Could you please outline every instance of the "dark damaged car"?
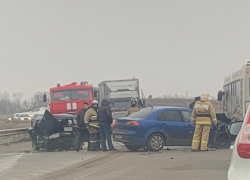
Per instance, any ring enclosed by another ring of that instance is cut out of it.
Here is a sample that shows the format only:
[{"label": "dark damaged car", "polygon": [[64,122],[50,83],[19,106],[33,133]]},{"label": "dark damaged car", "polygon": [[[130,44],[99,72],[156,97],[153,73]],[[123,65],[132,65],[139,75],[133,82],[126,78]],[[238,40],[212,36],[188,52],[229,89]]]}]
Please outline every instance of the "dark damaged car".
[{"label": "dark damaged car", "polygon": [[[46,109],[44,116],[36,119],[33,123],[32,126],[29,131],[30,136],[32,141],[32,145],[35,150],[43,149],[47,151],[60,150],[69,150],[74,149],[77,139],[79,135],[79,129],[76,124],[75,118],[73,115],[67,114],[57,114],[53,115],[48,111]],[[84,136],[84,141],[88,143],[88,132],[86,129],[86,133]]]}]

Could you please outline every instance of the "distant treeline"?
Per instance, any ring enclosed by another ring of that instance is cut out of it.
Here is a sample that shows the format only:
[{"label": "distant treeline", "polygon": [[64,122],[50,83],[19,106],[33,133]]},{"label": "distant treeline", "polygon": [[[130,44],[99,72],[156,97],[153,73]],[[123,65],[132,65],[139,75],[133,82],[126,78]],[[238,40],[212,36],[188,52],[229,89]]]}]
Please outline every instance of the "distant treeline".
[{"label": "distant treeline", "polygon": [[9,93],[5,92],[4,93],[0,93],[0,114],[10,114],[27,111],[37,108],[45,106],[44,102],[43,101],[43,96],[44,92],[38,92],[36,93],[28,100],[23,99],[23,94],[21,93],[15,93],[11,95]]}]

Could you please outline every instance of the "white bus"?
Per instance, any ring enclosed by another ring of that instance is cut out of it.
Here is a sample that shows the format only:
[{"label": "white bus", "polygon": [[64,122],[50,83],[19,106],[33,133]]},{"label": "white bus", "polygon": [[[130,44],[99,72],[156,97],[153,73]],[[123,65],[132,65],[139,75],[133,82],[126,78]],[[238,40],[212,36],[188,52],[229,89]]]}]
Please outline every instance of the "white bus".
[{"label": "white bus", "polygon": [[235,72],[225,77],[224,80],[223,91],[219,91],[218,95],[218,99],[219,101],[223,101],[223,110],[227,118],[231,119],[232,122],[237,121],[243,121],[250,102],[250,60],[246,60],[245,63],[242,68]]}]

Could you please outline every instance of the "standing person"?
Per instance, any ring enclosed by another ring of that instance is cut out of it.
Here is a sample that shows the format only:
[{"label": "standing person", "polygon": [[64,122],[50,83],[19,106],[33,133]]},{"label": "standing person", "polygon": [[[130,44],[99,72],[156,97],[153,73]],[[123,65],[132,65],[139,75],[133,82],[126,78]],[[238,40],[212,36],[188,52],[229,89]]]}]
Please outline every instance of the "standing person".
[{"label": "standing person", "polygon": [[195,100],[189,105],[190,109],[192,109],[193,111],[194,106],[197,101],[200,101],[200,97],[195,97]]},{"label": "standing person", "polygon": [[[199,147],[201,140],[201,151],[206,151],[208,150],[207,146],[209,138],[210,128],[211,124],[216,125],[217,123],[216,115],[215,110],[211,102],[209,101],[208,100],[209,94],[206,92],[204,92],[201,96],[201,100],[196,102],[192,113],[192,124],[195,125],[195,130],[192,143],[192,149],[193,151],[197,151]],[[212,123],[211,121],[212,118]]]},{"label": "standing person", "polygon": [[90,107],[85,113],[84,120],[86,127],[89,131],[89,137],[90,145],[89,150],[92,151],[96,151],[100,150],[100,140],[99,127],[99,123],[97,119],[98,102],[95,99],[92,103],[91,109]]},{"label": "standing person", "polygon": [[[84,122],[84,118],[85,114],[89,107],[88,103],[86,101],[83,105],[83,109],[78,113],[77,118],[77,125],[79,128],[79,134],[77,138],[75,150],[78,151],[79,151],[84,143],[83,144],[84,135],[88,135],[88,130],[87,130]],[[90,144],[88,142],[88,151],[89,149]]]},{"label": "standing person", "polygon": [[111,108],[109,107],[109,103],[107,99],[103,99],[101,103],[101,107],[99,107],[98,111],[98,115],[97,115],[99,123],[100,123],[100,132],[101,142],[102,150],[105,151],[109,151],[107,150],[106,141],[107,141],[110,152],[111,151],[115,150],[115,149],[112,143],[111,136],[111,125],[113,121],[112,113],[111,112]]},{"label": "standing person", "polygon": [[126,116],[128,116],[133,113],[140,111],[140,108],[137,106],[138,102],[137,98],[132,98],[131,101],[131,106],[127,111],[125,115]]}]

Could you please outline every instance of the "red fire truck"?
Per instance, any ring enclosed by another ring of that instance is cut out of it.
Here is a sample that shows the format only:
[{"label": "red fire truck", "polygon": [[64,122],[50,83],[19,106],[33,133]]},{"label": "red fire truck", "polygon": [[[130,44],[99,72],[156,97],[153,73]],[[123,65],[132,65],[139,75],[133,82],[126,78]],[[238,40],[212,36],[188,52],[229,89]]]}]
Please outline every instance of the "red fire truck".
[{"label": "red fire truck", "polygon": [[[50,95],[49,106],[50,112],[53,114],[60,114],[65,113],[75,115],[82,109],[84,102],[87,102],[90,106],[94,99],[98,97],[98,90],[95,91],[93,86],[88,84],[88,82],[84,81],[86,82],[82,82],[79,84],[76,83],[78,82],[74,82],[70,84],[61,86],[59,83],[56,87],[54,87],[50,88],[50,92],[49,97]],[[43,98],[44,102],[47,102],[47,98],[45,93]]]}]

